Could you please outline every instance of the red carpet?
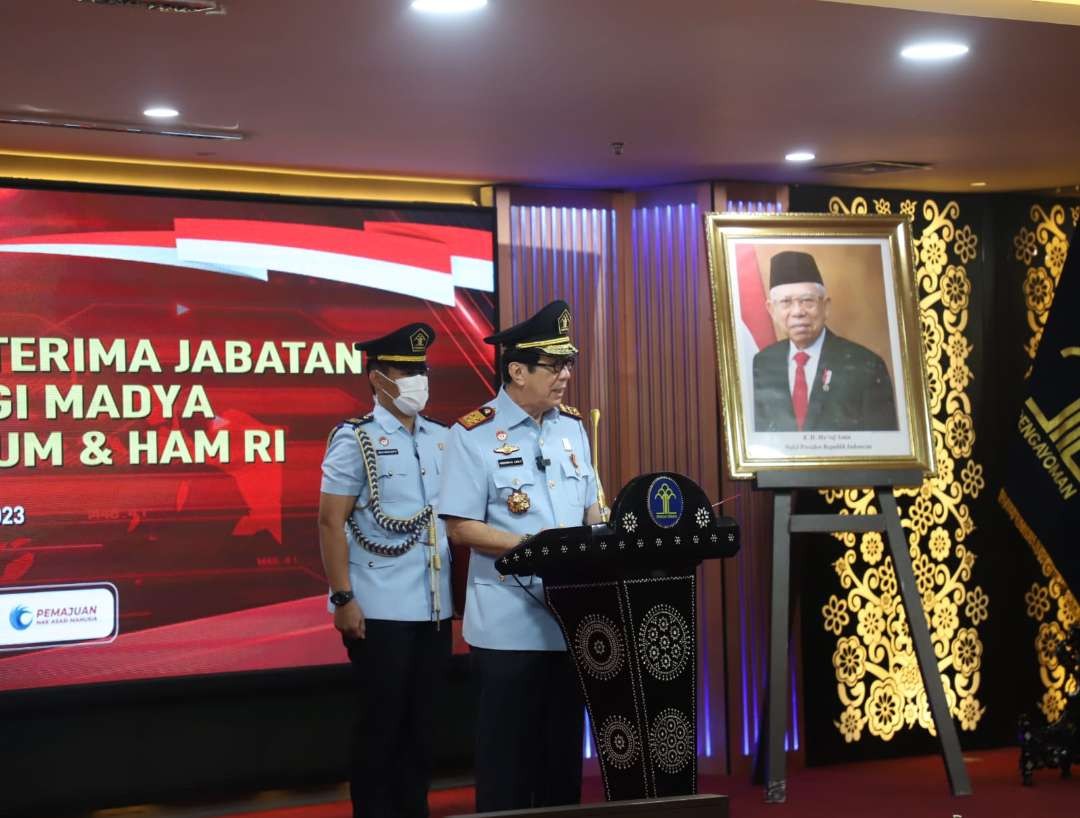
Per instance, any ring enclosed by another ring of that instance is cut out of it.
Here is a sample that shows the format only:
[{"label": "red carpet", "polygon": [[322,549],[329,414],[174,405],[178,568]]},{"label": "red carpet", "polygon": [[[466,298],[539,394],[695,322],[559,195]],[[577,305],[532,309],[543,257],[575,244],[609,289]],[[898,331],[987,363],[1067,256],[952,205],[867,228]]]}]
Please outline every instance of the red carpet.
[{"label": "red carpet", "polygon": [[[942,761],[936,756],[870,762],[793,771],[789,780],[788,803],[777,805],[763,804],[763,791],[744,780],[710,776],[701,781],[700,792],[730,795],[732,818],[836,818],[844,816],[870,818],[1076,818],[1080,815],[1080,769],[1075,779],[1062,780],[1056,771],[1039,771],[1033,788],[1022,787],[1018,772],[1018,751],[1011,748],[971,754],[966,757],[975,795],[955,799],[949,794]],[[265,796],[248,808],[232,805],[216,815],[249,818],[350,818],[351,810],[347,801],[267,809]],[[473,804],[471,787],[439,790],[431,794],[432,818],[472,812]],[[599,778],[587,778],[584,801],[593,802],[603,800]],[[181,818],[182,813],[166,810],[169,818]],[[197,812],[201,816],[215,815],[204,807]]]}]

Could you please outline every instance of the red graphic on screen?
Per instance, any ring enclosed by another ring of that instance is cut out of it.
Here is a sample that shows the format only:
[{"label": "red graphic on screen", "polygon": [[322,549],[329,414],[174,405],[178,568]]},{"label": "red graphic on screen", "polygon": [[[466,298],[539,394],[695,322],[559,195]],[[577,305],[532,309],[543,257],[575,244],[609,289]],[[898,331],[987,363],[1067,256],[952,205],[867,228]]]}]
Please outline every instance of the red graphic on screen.
[{"label": "red graphic on screen", "polygon": [[[427,321],[440,336],[430,351],[432,401],[426,412],[449,423],[494,395],[493,349],[481,341],[494,327],[491,213],[474,209],[407,209],[11,188],[0,190],[0,322],[0,506],[21,507],[25,522],[0,526],[0,588],[108,581],[119,591],[120,636],[110,644],[0,653],[0,690],[342,662],[344,653],[327,614],[316,521],[323,451],[328,433],[342,419],[371,411],[367,376],[342,372],[336,345],[383,334],[409,321]],[[88,338],[108,346],[122,338],[127,347],[97,371],[72,371],[91,356]],[[82,462],[87,432],[99,432],[113,462],[94,466]],[[161,370],[133,366],[138,341],[146,340]],[[215,372],[215,360],[226,369],[231,351],[240,371]],[[47,448],[50,434],[61,433],[62,447]],[[252,371],[261,354],[265,369]]]}]

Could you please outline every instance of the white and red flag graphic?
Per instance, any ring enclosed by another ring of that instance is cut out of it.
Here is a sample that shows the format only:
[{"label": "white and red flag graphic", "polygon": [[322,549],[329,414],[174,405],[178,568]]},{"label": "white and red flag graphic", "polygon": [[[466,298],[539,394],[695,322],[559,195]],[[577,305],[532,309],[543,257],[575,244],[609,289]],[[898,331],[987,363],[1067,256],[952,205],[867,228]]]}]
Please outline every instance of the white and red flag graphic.
[{"label": "white and red flag graphic", "polygon": [[463,227],[402,222],[369,222],[365,224],[365,231],[415,237],[444,244],[449,248],[453,280],[456,287],[494,292],[494,256],[491,234],[486,231]]},{"label": "white and red flag graphic", "polygon": [[454,287],[494,291],[494,268],[490,232],[475,229],[395,222],[387,223],[372,222],[359,229],[254,220],[176,218],[173,231],[94,232],[31,236],[0,241],[0,252],[37,253],[114,259],[183,267],[240,276],[266,281],[270,271],[303,275],[399,293],[449,305],[455,305]]},{"label": "white and red flag graphic", "polygon": [[754,247],[749,244],[736,244],[736,265],[739,299],[739,313],[737,330],[739,334],[739,346],[752,355],[764,348],[774,343],[777,339],[772,320],[766,307],[767,294],[761,278],[759,265]]}]

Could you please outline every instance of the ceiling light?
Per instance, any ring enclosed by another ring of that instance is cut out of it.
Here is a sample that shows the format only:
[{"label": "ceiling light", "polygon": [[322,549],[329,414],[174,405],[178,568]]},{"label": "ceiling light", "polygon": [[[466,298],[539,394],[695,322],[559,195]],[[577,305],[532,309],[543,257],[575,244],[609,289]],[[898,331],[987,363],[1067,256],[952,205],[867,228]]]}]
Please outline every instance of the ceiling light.
[{"label": "ceiling light", "polygon": [[153,118],[171,118],[179,115],[179,111],[173,108],[160,106],[146,108],[143,112],[145,116]]},{"label": "ceiling light", "polygon": [[102,6],[111,5],[123,5],[170,13],[201,13],[207,15],[224,15],[226,11],[222,0],[76,0],[76,2],[85,2],[92,5]]},{"label": "ceiling light", "polygon": [[939,61],[958,58],[968,53],[969,47],[965,44],[957,42],[939,41],[934,41],[913,44],[901,49],[901,56],[909,60],[922,62]]},{"label": "ceiling light", "polygon": [[411,6],[414,10],[422,12],[448,14],[469,12],[477,10],[486,6],[488,0],[412,0]]},{"label": "ceiling light", "polygon": [[238,141],[246,138],[245,134],[237,130],[214,128],[189,129],[174,125],[111,121],[52,116],[39,114],[29,115],[18,112],[7,112],[0,110],[0,124],[61,128],[76,130],[195,138],[211,140]]},{"label": "ceiling light", "polygon": [[796,151],[790,152],[785,155],[785,160],[791,162],[806,162],[814,160],[816,158],[814,153],[806,150],[800,150]]},{"label": "ceiling light", "polygon": [[985,181],[972,181],[970,184],[971,187],[986,187],[988,183]]}]

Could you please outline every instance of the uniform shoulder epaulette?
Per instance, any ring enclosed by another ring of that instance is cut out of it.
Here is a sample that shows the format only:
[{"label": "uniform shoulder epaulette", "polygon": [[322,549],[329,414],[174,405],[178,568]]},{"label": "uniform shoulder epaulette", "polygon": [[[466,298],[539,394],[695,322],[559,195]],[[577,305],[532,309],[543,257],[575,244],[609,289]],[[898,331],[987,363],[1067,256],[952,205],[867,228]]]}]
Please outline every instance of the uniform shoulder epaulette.
[{"label": "uniform shoulder epaulette", "polygon": [[345,425],[356,427],[372,422],[374,418],[373,414],[369,414],[364,416],[349,418],[338,424],[338,428]]},{"label": "uniform shoulder epaulette", "polygon": [[574,407],[562,404],[560,404],[559,409],[560,414],[582,421],[583,421],[583,417],[578,409]]},{"label": "uniform shoulder epaulette", "polygon": [[494,408],[489,406],[483,406],[459,418],[457,422],[467,430],[471,430],[489,421],[494,417],[496,413]]},{"label": "uniform shoulder epaulette", "polygon": [[421,414],[421,417],[425,420],[438,426],[445,428],[449,428],[449,424],[447,424],[435,418],[431,417],[427,415]]},{"label": "uniform shoulder epaulette", "polygon": [[328,448],[336,433],[341,429],[348,426],[355,430],[361,426],[370,422],[374,419],[373,414],[369,414],[361,417],[355,417],[347,419],[335,425],[328,435],[327,442]]}]

